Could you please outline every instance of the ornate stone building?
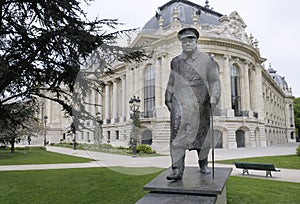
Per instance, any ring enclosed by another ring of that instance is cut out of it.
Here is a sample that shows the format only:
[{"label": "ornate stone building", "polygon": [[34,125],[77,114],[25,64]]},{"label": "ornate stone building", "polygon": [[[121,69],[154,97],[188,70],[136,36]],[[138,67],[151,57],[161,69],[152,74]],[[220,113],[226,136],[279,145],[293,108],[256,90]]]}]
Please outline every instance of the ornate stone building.
[{"label": "ornate stone building", "polygon": [[[152,57],[145,62],[128,64],[124,63],[116,63],[113,67],[113,75],[103,75],[102,79],[105,84],[102,95],[93,93],[89,99],[103,107],[90,109],[95,115],[99,112],[104,122],[102,126],[104,132],[100,139],[104,143],[110,143],[117,146],[128,146],[132,124],[128,100],[134,96],[140,97],[141,101],[140,107],[142,128],[141,133],[141,141],[150,145],[158,151],[164,151],[168,149],[170,130],[169,113],[164,103],[164,94],[170,70],[170,60],[181,52],[181,45],[177,38],[177,32],[184,27],[191,26],[199,30],[200,36],[198,41],[199,49],[210,54],[218,66],[222,87],[222,96],[218,107],[220,114],[214,117],[214,127],[216,135],[221,136],[216,147],[223,148],[233,148],[262,146],[295,141],[295,131],[293,117],[293,97],[291,89],[283,77],[279,76],[271,66],[267,70],[262,64],[267,60],[260,56],[260,51],[258,47],[258,41],[245,32],[246,24],[236,11],[227,15],[223,15],[210,9],[208,5],[203,7],[185,0],[171,0],[159,8],[154,17],[149,20],[135,38],[130,42],[129,46],[144,46]],[[77,134],[77,142],[95,142],[100,138],[92,131],[87,131]],[[49,127],[54,129],[57,119],[53,116],[53,120],[49,122]],[[58,137],[62,138],[63,129]],[[90,123],[91,128],[96,123]],[[49,115],[55,110],[50,110]]]}]

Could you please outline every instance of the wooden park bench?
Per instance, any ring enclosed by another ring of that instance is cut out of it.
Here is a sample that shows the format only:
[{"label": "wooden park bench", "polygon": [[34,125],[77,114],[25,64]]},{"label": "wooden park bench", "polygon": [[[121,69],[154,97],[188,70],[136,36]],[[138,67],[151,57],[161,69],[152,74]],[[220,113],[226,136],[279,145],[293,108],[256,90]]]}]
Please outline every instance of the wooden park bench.
[{"label": "wooden park bench", "polygon": [[272,164],[253,163],[239,162],[234,162],[234,163],[237,169],[238,168],[243,169],[243,176],[246,172],[249,176],[249,169],[256,170],[262,170],[266,171],[266,177],[270,176],[271,178],[272,176],[271,171],[280,172],[280,170],[276,169],[274,165]]}]

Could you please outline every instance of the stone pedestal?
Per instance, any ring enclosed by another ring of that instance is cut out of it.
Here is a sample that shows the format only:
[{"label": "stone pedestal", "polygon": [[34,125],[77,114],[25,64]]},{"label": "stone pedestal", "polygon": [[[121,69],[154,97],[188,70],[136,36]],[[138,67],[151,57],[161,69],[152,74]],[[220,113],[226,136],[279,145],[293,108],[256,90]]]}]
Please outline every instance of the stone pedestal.
[{"label": "stone pedestal", "polygon": [[169,175],[171,171],[170,167],[154,179],[151,182],[144,186],[144,190],[150,191],[149,193],[137,202],[137,204],[165,204],[170,203],[174,204],[179,203],[192,204],[196,203],[215,204],[226,204],[226,183],[229,176],[232,170],[231,168],[215,168],[215,175],[213,179],[211,174],[201,174],[199,167],[186,167],[182,180],[176,181],[170,181],[166,180],[167,175]]}]

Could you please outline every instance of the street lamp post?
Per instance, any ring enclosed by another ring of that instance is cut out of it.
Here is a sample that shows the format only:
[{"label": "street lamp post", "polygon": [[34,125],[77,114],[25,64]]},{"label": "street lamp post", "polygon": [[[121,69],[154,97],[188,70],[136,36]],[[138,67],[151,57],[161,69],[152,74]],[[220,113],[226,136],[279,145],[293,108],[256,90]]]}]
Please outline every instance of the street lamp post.
[{"label": "street lamp post", "polygon": [[76,144],[76,127],[74,121],[71,125],[71,131],[73,135],[73,150],[76,150],[77,149]]},{"label": "street lamp post", "polygon": [[47,143],[46,139],[47,129],[47,125],[46,127],[47,123],[48,117],[46,114],[44,117],[45,134],[44,135],[44,145],[45,147]]},{"label": "street lamp post", "polygon": [[133,153],[133,157],[136,157],[136,147],[139,134],[139,115],[140,101],[139,97],[133,96],[134,97],[129,100],[129,105],[130,109],[133,113],[133,124],[131,136],[130,141],[131,139]]}]

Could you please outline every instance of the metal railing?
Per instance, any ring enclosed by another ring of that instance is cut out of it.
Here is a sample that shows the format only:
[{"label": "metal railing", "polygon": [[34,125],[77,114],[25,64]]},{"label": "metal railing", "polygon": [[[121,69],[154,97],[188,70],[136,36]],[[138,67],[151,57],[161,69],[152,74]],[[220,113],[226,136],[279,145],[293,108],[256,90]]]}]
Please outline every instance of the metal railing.
[{"label": "metal railing", "polygon": [[[146,112],[140,112],[140,115],[139,115],[141,119],[151,118],[155,118],[156,116],[155,111],[148,111]],[[133,115],[131,112],[130,117],[130,119],[133,119]]]},{"label": "metal railing", "polygon": [[237,117],[249,117],[249,111],[238,110],[234,110],[234,115]]}]

